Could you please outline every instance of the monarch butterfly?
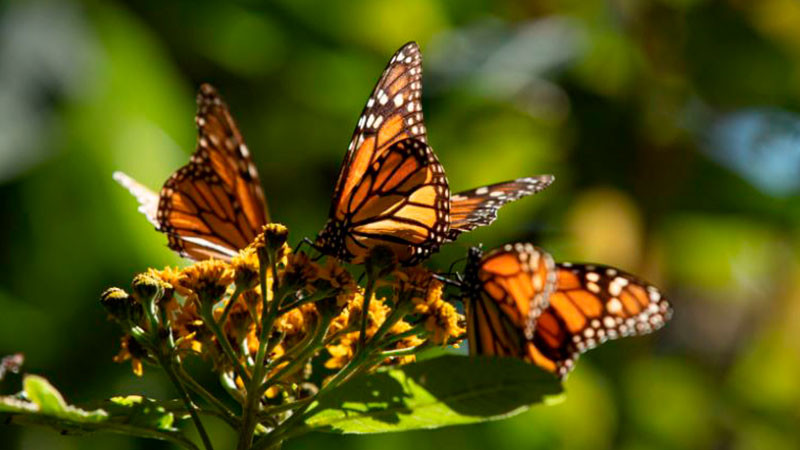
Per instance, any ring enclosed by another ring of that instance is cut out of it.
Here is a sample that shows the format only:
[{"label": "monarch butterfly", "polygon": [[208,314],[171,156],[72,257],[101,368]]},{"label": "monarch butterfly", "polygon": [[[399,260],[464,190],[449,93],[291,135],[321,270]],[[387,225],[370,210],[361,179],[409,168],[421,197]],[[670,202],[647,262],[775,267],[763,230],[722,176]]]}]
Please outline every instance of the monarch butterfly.
[{"label": "monarch butterfly", "polygon": [[540,191],[552,183],[554,177],[547,175],[518,179],[451,195],[444,170],[427,141],[420,100],[422,71],[420,50],[416,43],[410,42],[395,53],[377,83],[362,112],[345,156],[334,191],[328,221],[318,235],[315,245],[320,251],[354,263],[362,262],[372,247],[383,245],[391,248],[403,264],[412,265],[429,256],[444,243],[456,239],[460,233],[491,223],[496,218],[497,210],[505,204]]},{"label": "monarch butterfly", "polygon": [[467,314],[467,334],[471,354],[482,354],[522,358],[564,378],[573,367],[580,354],[608,340],[626,336],[647,334],[663,326],[672,314],[670,305],[656,288],[620,270],[608,266],[561,263],[555,263],[550,255],[532,244],[518,243],[507,245],[484,254],[477,248],[470,249],[463,287],[463,299]]},{"label": "monarch butterfly", "polygon": [[212,86],[203,83],[197,96],[198,111],[196,117],[198,132],[198,143],[189,163],[173,173],[163,186],[158,195],[122,172],[114,172],[114,179],[129,190],[140,203],[139,209],[158,230],[167,234],[169,247],[185,257],[197,260],[212,258],[228,260],[240,249],[248,245],[269,221],[267,207],[257,171],[242,137],[225,103]]}]

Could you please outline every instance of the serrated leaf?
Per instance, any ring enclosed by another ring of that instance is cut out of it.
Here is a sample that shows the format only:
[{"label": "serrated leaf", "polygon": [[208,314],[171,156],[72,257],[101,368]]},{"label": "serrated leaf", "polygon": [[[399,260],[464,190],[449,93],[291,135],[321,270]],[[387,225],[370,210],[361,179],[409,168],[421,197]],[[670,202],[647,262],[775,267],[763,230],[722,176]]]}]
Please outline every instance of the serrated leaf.
[{"label": "serrated leaf", "polygon": [[452,425],[474,423],[511,416],[527,409],[532,405],[552,400],[562,392],[561,384],[555,377],[531,364],[512,358],[471,357],[447,355],[429,360],[358,377],[325,395],[313,407],[305,425],[315,430],[342,433],[376,433],[435,428]]}]

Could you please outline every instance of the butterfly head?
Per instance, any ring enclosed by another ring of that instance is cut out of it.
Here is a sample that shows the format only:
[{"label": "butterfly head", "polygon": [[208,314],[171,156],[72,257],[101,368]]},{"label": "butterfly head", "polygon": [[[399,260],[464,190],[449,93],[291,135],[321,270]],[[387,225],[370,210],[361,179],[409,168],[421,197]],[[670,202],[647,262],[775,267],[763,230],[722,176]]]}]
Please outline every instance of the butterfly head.
[{"label": "butterfly head", "polygon": [[344,241],[347,231],[347,227],[340,221],[333,219],[329,219],[323,228],[319,233],[314,243],[314,247],[321,252],[346,261],[350,260],[352,256],[347,250]]}]

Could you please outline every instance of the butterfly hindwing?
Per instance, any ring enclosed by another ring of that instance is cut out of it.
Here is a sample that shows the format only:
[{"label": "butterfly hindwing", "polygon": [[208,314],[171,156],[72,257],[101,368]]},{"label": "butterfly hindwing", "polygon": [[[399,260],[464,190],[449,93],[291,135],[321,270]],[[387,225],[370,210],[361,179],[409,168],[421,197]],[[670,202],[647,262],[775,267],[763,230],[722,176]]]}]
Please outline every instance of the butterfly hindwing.
[{"label": "butterfly hindwing", "polygon": [[537,193],[549,186],[554,180],[553,175],[543,175],[535,177],[528,177],[495,184],[457,193],[452,196],[450,210],[451,220],[448,240],[455,240],[460,234],[474,229],[480,226],[486,226],[496,220],[498,210],[504,205],[517,200],[523,197]]},{"label": "butterfly hindwing", "polygon": [[342,219],[330,220],[321,234],[321,240],[323,248],[341,258],[358,263],[363,261],[370,249],[378,245],[383,245],[392,249],[402,263],[411,264],[427,256],[438,248],[445,238],[449,196],[443,170],[431,149],[424,142],[410,138],[395,143],[370,165],[354,187],[351,195],[344,200]]},{"label": "butterfly hindwing", "polygon": [[647,334],[662,327],[671,316],[671,307],[658,289],[630,274],[608,266],[583,264],[559,263],[557,267],[557,288],[550,298],[550,304],[537,321],[532,342],[530,359],[540,366],[564,376],[572,369],[579,354],[591,349],[604,342],[622,337]]},{"label": "butterfly hindwing", "polygon": [[145,215],[148,221],[157,228],[159,227],[157,216],[159,199],[159,195],[121,171],[115,171],[112,178],[128,190],[137,200],[139,204],[138,211]]}]

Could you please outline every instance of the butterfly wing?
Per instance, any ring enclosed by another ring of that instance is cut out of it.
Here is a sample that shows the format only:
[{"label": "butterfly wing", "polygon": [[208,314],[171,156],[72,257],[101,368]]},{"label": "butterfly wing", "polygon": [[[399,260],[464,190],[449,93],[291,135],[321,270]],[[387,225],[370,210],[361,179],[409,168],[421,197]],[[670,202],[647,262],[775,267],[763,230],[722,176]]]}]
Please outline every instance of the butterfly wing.
[{"label": "butterfly wing", "polygon": [[154,193],[126,175],[119,172],[115,173],[114,178],[128,189],[140,202],[140,209],[158,229],[167,234],[169,247],[183,256],[198,260],[209,258],[229,259],[251,242],[269,220],[266,204],[257,171],[242,137],[226,105],[212,86],[203,84],[197,96],[198,108],[196,119],[198,130],[198,145],[189,163],[178,170],[167,181],[156,198]]},{"label": "butterfly wing", "polygon": [[341,220],[346,213],[346,202],[351,196],[356,185],[367,170],[393,143],[408,138],[415,138],[422,142],[426,142],[426,131],[423,123],[421,103],[421,82],[422,72],[420,51],[416,43],[410,42],[395,53],[374,88],[358,121],[342,165],[334,193],[330,216]]},{"label": "butterfly wing", "polygon": [[432,150],[427,146],[420,101],[421,95],[421,56],[417,44],[412,42],[405,45],[392,57],[369,98],[356,127],[343,163],[334,192],[328,222],[319,235],[317,243],[322,251],[348,261],[360,262],[372,247],[379,244],[391,246],[403,264],[411,264],[427,256],[443,242],[447,232],[449,201],[449,190],[444,172]]},{"label": "butterfly wing", "polygon": [[379,158],[370,165],[354,187],[352,194],[344,199],[343,221],[330,221],[320,235],[321,247],[325,252],[355,263],[362,263],[372,247],[383,245],[389,247],[403,264],[413,264],[435,251],[445,238],[449,194],[443,170],[431,149],[424,142],[410,138],[392,144]]},{"label": "butterfly wing", "polygon": [[554,180],[553,175],[542,175],[535,177],[527,177],[482,187],[454,194],[451,198],[450,213],[451,220],[448,241],[455,240],[460,234],[474,229],[480,226],[490,225],[497,217],[498,210],[504,205],[517,200],[523,197],[537,193],[549,186]]},{"label": "butterfly wing", "polygon": [[662,327],[672,314],[670,305],[656,288],[625,272],[606,266],[562,263],[557,265],[557,289],[550,297],[549,306],[536,321],[533,338],[529,343],[528,359],[540,366],[563,377],[572,369],[579,354],[609,340],[621,337],[647,334]]},{"label": "butterfly wing", "polygon": [[135,197],[139,204],[138,211],[145,215],[148,221],[158,228],[159,224],[157,218],[157,212],[159,200],[159,195],[121,171],[115,171],[112,176],[114,180],[124,187]]},{"label": "butterfly wing", "polygon": [[472,258],[468,264],[466,276],[467,291],[464,297],[468,320],[468,336],[471,353],[520,357],[562,377],[568,374],[580,354],[609,340],[621,337],[647,334],[662,327],[672,314],[671,307],[656,288],[625,272],[606,266],[564,263],[554,264],[548,254],[529,244],[513,244],[491,252],[479,260]]},{"label": "butterfly wing", "polygon": [[478,261],[472,252],[467,275],[469,292],[465,299],[468,322],[468,336],[471,353],[505,356],[527,357],[527,340],[533,335],[535,322],[547,305],[549,298],[556,286],[555,264],[551,256],[543,250],[532,245],[518,243],[490,252]]}]

